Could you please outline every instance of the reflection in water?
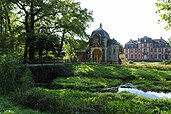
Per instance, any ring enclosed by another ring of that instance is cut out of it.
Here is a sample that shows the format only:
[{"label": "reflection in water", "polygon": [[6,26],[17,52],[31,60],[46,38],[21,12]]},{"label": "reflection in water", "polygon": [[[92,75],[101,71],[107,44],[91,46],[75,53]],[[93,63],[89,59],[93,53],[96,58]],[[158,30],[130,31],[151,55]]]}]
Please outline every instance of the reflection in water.
[{"label": "reflection in water", "polygon": [[136,89],[132,88],[118,88],[118,92],[127,91],[131,93],[139,95],[144,97],[151,98],[171,98],[171,93],[164,93],[162,92],[160,93],[148,91],[149,92],[144,92],[141,90]]}]

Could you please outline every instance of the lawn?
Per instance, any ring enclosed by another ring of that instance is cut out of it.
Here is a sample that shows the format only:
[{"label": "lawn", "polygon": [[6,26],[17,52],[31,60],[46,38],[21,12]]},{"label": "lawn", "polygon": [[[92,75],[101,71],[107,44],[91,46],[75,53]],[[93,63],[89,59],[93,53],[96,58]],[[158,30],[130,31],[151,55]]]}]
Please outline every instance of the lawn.
[{"label": "lawn", "polygon": [[[121,65],[84,65],[82,64],[78,65],[74,65],[74,73],[79,77],[87,77],[89,78],[94,77],[98,80],[99,78],[116,80],[121,80],[121,83],[131,83],[137,86],[137,88],[147,91],[154,91],[158,92],[160,91],[167,92],[171,92],[170,87],[171,89],[171,65],[155,64],[151,64],[146,63],[145,65],[141,64],[135,65],[137,64]],[[110,87],[110,85],[106,87]]]},{"label": "lawn", "polygon": [[[45,113],[73,114],[77,113],[78,114],[167,114],[171,113],[171,99],[152,99],[143,97],[127,92],[114,93],[112,92],[101,92],[100,90],[104,88],[118,87],[121,83],[130,83],[134,85],[139,89],[146,91],[165,92],[171,92],[170,87],[171,89],[171,66],[162,64],[147,64],[149,63],[141,64],[136,64],[120,65],[84,64],[76,64],[72,65],[72,73],[67,76],[62,76],[58,77],[51,82],[49,88],[35,87],[27,90],[23,92],[16,92],[11,98],[12,101],[17,104],[17,107],[20,106],[31,109],[34,113],[47,112]],[[17,110],[25,111],[25,110],[29,112],[30,110],[19,108],[15,109],[14,107],[14,111],[19,111]],[[9,108],[1,108],[4,110],[0,110],[1,113],[7,110],[12,110]],[[34,110],[39,110],[35,112]]]}]

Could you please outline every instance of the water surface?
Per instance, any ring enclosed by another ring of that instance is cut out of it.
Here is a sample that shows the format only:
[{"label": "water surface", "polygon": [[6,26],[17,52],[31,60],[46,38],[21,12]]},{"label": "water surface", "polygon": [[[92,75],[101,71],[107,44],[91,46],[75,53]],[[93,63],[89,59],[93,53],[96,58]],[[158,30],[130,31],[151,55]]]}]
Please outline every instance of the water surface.
[{"label": "water surface", "polygon": [[118,90],[118,92],[127,91],[131,93],[139,95],[144,97],[151,98],[171,98],[171,91],[170,93],[166,93],[160,92],[161,93],[155,92],[150,92],[152,91],[144,92],[144,91],[133,88],[123,88],[119,87]]}]

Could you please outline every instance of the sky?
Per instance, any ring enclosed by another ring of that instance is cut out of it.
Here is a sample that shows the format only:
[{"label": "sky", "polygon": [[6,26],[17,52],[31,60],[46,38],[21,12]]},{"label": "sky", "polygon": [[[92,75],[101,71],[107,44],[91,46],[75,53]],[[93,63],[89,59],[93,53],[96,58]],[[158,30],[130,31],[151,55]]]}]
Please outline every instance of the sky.
[{"label": "sky", "polygon": [[90,26],[86,31],[90,36],[92,32],[92,31],[100,27],[100,23],[102,23],[102,27],[105,31],[109,33],[111,39],[113,38],[123,45],[129,41],[130,39],[135,40],[142,37],[147,36],[153,39],[157,39],[161,38],[161,37],[167,41],[168,41],[168,38],[171,38],[171,30],[169,31],[163,30],[166,25],[164,22],[158,25],[158,21],[159,17],[156,13],[157,8],[155,4],[156,0],[73,0],[81,3],[81,7],[93,11],[93,14],[94,22],[92,22]]}]

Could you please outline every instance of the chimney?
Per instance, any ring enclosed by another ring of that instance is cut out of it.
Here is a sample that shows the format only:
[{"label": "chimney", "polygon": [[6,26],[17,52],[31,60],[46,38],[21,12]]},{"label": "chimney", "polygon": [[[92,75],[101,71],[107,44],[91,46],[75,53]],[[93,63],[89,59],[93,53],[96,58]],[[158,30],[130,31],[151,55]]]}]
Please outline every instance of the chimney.
[{"label": "chimney", "polygon": [[100,28],[102,28],[102,23],[100,23]]},{"label": "chimney", "polygon": [[162,39],[162,37],[159,38]]}]

